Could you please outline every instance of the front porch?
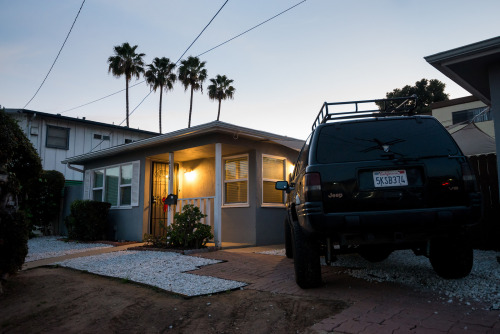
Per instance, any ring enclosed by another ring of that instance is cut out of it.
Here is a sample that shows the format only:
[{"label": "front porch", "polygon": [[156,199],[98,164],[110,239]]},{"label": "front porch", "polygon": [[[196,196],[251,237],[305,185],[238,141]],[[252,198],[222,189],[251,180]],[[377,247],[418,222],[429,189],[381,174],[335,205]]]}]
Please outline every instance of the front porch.
[{"label": "front porch", "polygon": [[[208,216],[201,221],[212,228],[214,246],[220,247],[224,244],[234,246],[250,246],[259,243],[258,239],[270,239],[264,243],[282,243],[281,236],[282,222],[284,214],[284,193],[274,189],[274,180],[263,181],[263,169],[268,170],[272,169],[271,162],[277,164],[276,180],[285,178],[286,173],[291,167],[291,162],[282,153],[279,157],[264,155],[240,139],[241,145],[222,143],[207,144],[199,146],[182,148],[165,153],[151,155],[146,158],[146,172],[144,192],[145,205],[147,204],[149,213],[146,233],[157,235],[165,234],[165,227],[173,223],[175,213],[181,212],[184,205],[191,204],[199,207],[201,212]],[[171,194],[177,196],[177,204],[165,204],[165,199]],[[256,235],[260,225],[266,232],[260,237]],[[276,220],[272,228],[268,220]]]}]

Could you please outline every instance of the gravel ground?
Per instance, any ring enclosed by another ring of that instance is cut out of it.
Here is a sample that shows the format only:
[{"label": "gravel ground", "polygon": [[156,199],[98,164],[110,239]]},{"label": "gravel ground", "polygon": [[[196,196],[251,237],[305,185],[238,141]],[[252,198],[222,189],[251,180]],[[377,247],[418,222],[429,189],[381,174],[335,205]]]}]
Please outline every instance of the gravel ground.
[{"label": "gravel ground", "polygon": [[[245,286],[245,283],[184,273],[188,271],[194,270],[202,266],[217,263],[221,261],[181,255],[177,253],[148,251],[119,251],[95,256],[82,257],[67,260],[56,263],[62,266],[82,270],[101,275],[120,278],[153,286],[187,296],[203,295],[235,289]],[[58,237],[40,237],[29,240],[28,244],[29,250],[26,262],[108,247],[113,247],[105,244],[69,242],[60,241]]]},{"label": "gravel ground", "polygon": [[[496,260],[497,253],[493,251],[474,250],[474,264],[471,274],[462,279],[446,280],[441,278],[434,272],[428,259],[423,256],[415,256],[411,250],[394,251],[387,260],[377,263],[370,263],[356,254],[339,256],[337,261],[331,264],[334,266],[346,268],[344,272],[352,276],[374,282],[394,282],[406,285],[419,290],[431,290],[440,294],[442,299],[450,303],[470,304],[472,302],[484,302],[490,305],[490,309],[500,310],[500,265]],[[263,252],[265,254],[285,256],[284,248]]]},{"label": "gravel ground", "polygon": [[217,263],[221,261],[182,255],[171,252],[143,251],[120,251],[96,256],[84,257],[58,262],[59,265],[106,276],[116,277],[153,286],[187,296],[203,295],[230,290],[243,287],[245,283],[206,276],[202,276],[185,273],[206,265]]},{"label": "gravel ground", "polygon": [[28,254],[24,262],[29,262],[38,260],[72,254],[101,248],[112,247],[112,245],[93,243],[66,242],[59,240],[62,237],[56,237],[51,236],[47,237],[39,237],[33,238],[28,241]]},{"label": "gravel ground", "polygon": [[[500,309],[500,264],[496,261],[497,252],[474,250],[474,264],[471,274],[465,278],[456,280],[445,280],[436,275],[426,257],[414,255],[411,250],[394,251],[387,260],[379,263],[371,263],[354,254],[341,256],[331,265],[344,268],[346,273],[352,276],[374,282],[394,282],[406,285],[419,290],[431,290],[440,294],[445,302],[467,304],[473,302],[484,302],[489,304],[491,309]],[[96,256],[77,258],[58,263],[63,266],[95,273],[101,275],[121,278],[158,287],[165,290],[189,296],[201,295],[230,290],[245,286],[245,283],[184,273],[202,266],[220,262],[215,260],[205,259],[168,252],[140,251],[121,251]],[[59,241],[56,237],[42,237],[29,240],[29,252],[25,262],[112,246],[103,244],[91,244]],[[284,256],[284,248],[261,253],[266,254]]]}]

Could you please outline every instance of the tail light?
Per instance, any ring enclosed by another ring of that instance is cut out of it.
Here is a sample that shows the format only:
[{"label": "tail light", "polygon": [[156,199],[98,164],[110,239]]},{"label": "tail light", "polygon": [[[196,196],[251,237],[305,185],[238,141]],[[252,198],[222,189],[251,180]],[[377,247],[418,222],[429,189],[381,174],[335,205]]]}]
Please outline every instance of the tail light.
[{"label": "tail light", "polygon": [[462,174],[462,178],[464,186],[465,191],[470,192],[474,192],[478,191],[477,186],[476,178],[474,172],[470,166],[468,162],[465,162],[461,164]]},{"label": "tail light", "polygon": [[306,202],[311,201],[321,201],[322,199],[321,182],[321,178],[319,173],[314,172],[312,173],[306,173],[305,176],[305,189],[304,187],[305,198]]}]

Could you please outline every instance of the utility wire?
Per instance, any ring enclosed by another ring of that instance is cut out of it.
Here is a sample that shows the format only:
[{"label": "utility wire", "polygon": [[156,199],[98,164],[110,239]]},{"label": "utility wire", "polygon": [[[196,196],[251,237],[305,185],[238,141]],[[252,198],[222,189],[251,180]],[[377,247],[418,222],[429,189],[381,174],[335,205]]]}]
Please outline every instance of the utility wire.
[{"label": "utility wire", "polygon": [[247,30],[216,46],[198,55],[198,57],[207,53],[231,41],[243,35],[268,22],[281,15],[299,5],[305,2],[307,0],[304,0],[287,9],[264,21],[253,27]]},{"label": "utility wire", "polygon": [[[305,2],[308,0],[303,0],[298,3],[279,13],[268,19],[249,29],[241,33],[210,49],[198,55],[198,57],[207,53],[233,40],[268,22],[290,10]],[[61,112],[61,114],[99,101],[121,92],[124,90],[120,90],[120,91],[110,94],[106,96],[90,102],[81,105]],[[145,81],[142,81],[130,87],[138,85]],[[184,54],[187,52],[194,42],[189,46],[189,47]],[[175,63],[177,64],[182,57]],[[207,28],[205,27],[202,32]],[[219,13],[217,11],[216,15]],[[226,4],[224,3],[223,7]]]},{"label": "utility wire", "polygon": [[[180,57],[175,64],[177,65],[177,64],[182,58],[185,54],[197,40],[212,22],[219,13],[227,3],[230,0],[226,0],[224,3],[217,12],[212,18],[209,22],[189,46]],[[90,104],[94,103],[112,96],[122,92],[126,89],[122,89],[122,90],[116,92],[95,100],[78,106],[61,112],[61,114],[71,111]],[[129,87],[130,88],[136,86],[145,82],[145,80],[144,80]],[[146,99],[144,98],[140,103],[134,110]],[[119,124],[121,124],[125,121],[123,121]],[[146,96],[147,97],[148,97],[150,93]]]},{"label": "utility wire", "polygon": [[70,29],[58,53],[53,63],[44,79],[39,87],[33,96],[26,104],[23,108],[24,109],[28,106],[30,102],[34,99],[44,84],[55,64],[64,47],[67,40],[68,39],[71,32],[82,9],[85,2],[85,0],[83,0],[83,1],[78,12]]},{"label": "utility wire", "polygon": [[[129,118],[136,110],[146,99],[152,92],[152,89],[142,100],[131,112],[130,111]],[[91,152],[99,146],[104,142],[104,139],[102,139],[98,144],[93,147],[90,151]],[[122,125],[125,121],[126,119],[122,120],[118,125],[118,126]],[[108,134],[109,137],[112,133],[112,131],[111,130]]]},{"label": "utility wire", "polygon": [[205,27],[195,39],[184,52],[180,57],[175,64],[177,64],[191,47],[197,40],[211,23],[223,8],[227,3],[230,0],[226,0],[225,2],[213,17]]},{"label": "utility wire", "polygon": [[[112,96],[122,92],[126,90],[126,88],[121,90],[103,97],[95,100],[78,106],[64,111],[59,114],[61,114],[74,110],[87,105],[94,103]],[[142,81],[133,85],[129,86],[129,88],[131,88],[143,83],[145,80]]]},{"label": "utility wire", "polygon": [[[176,64],[181,60],[184,55],[191,47],[202,34],[215,18],[226,4],[230,0],[226,0],[225,2],[205,27],[195,39],[189,46],[176,63]],[[80,106],[66,111],[65,112],[93,103],[111,96],[121,92],[124,90],[119,91],[111,94],[107,96]],[[129,115],[129,118],[137,109],[146,99],[153,91],[151,89],[150,91],[141,101],[132,111]],[[94,151],[97,147],[101,145],[104,140],[103,138],[97,145],[92,148],[90,152]],[[142,83],[146,81],[144,80],[140,82],[130,87],[133,87]],[[124,123],[126,119],[125,119],[117,125],[119,126]],[[112,134],[109,132],[108,136]]]}]

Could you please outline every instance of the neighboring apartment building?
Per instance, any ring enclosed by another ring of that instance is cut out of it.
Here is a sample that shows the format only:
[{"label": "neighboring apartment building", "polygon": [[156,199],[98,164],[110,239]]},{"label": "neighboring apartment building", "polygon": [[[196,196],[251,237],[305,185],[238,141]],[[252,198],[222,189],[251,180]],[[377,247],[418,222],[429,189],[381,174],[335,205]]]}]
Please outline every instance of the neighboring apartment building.
[{"label": "neighboring apartment building", "polygon": [[444,125],[452,133],[460,129],[459,124],[465,125],[473,120],[476,126],[482,131],[494,139],[495,136],[491,110],[480,100],[474,96],[465,97],[439,102],[431,104],[432,115]]},{"label": "neighboring apartment building", "polygon": [[56,170],[64,174],[67,183],[80,183],[83,179],[83,173],[69,168],[66,164],[62,164],[61,161],[71,157],[112,147],[156,136],[158,133],[91,121],[81,118],[76,118],[22,109],[5,109],[6,113],[17,120],[21,128],[37,150],[42,160],[43,170]]}]

